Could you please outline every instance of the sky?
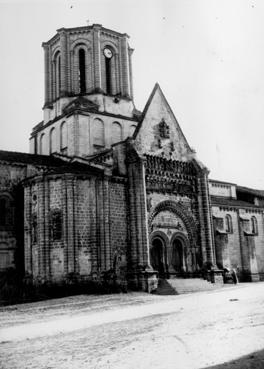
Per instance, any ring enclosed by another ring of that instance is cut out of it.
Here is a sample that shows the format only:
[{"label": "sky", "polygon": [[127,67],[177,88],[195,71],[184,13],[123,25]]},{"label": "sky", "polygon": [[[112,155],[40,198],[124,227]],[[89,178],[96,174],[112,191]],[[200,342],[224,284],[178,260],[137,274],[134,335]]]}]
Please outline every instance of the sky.
[{"label": "sky", "polygon": [[264,189],[264,127],[264,0],[258,0],[51,0],[35,0],[29,1],[0,0],[0,43],[1,47],[0,68],[0,149],[4,150],[29,152],[28,140],[32,127],[43,119],[44,87],[44,54],[41,43],[50,39],[59,28],[84,26],[96,23],[130,36],[130,46],[134,48],[133,63],[134,101],[137,108],[142,110],[156,82],[160,85],[191,147],[196,150],[197,158],[205,164],[210,171],[210,178],[221,180],[254,188]]}]

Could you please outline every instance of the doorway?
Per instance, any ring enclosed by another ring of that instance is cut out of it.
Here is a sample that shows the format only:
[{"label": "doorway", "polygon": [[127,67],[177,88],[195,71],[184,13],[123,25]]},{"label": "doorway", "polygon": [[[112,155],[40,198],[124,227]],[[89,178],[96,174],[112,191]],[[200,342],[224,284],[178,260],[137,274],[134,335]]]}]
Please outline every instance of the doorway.
[{"label": "doorway", "polygon": [[183,243],[180,239],[176,238],[173,242],[172,247],[172,258],[171,263],[174,269],[177,273],[183,272],[185,269],[184,251],[184,247]]},{"label": "doorway", "polygon": [[163,241],[159,238],[157,237],[153,239],[152,244],[150,255],[151,257],[151,264],[153,268],[153,269],[158,271],[160,277],[164,276],[165,271],[164,264],[164,246]]}]

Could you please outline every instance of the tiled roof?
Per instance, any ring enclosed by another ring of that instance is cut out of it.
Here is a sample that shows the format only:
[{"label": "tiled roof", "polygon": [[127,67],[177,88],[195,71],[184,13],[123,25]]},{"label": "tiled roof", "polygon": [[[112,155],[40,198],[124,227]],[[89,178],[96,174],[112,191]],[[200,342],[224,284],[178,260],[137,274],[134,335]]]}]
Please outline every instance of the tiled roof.
[{"label": "tiled roof", "polygon": [[247,207],[256,208],[260,208],[260,207],[256,205],[245,201],[228,198],[223,197],[211,196],[211,201],[212,205],[224,206],[241,207]]},{"label": "tiled roof", "polygon": [[253,189],[241,186],[237,186],[237,191],[246,193],[251,194],[257,196],[264,197],[264,190],[261,190]]},{"label": "tiled roof", "polygon": [[53,172],[62,173],[67,171],[76,173],[77,172],[88,172],[97,173],[101,172],[101,169],[93,167],[88,164],[76,162],[70,162],[70,160],[64,160],[59,158],[52,155],[48,156],[49,155],[40,155],[17,152],[7,151],[0,150],[0,161],[11,163],[31,165],[39,166],[43,166]]},{"label": "tiled roof", "polygon": [[19,152],[7,151],[0,150],[0,161],[6,161],[14,163],[29,164],[41,166],[59,166],[66,163],[64,161],[58,158],[52,156],[31,154]]}]

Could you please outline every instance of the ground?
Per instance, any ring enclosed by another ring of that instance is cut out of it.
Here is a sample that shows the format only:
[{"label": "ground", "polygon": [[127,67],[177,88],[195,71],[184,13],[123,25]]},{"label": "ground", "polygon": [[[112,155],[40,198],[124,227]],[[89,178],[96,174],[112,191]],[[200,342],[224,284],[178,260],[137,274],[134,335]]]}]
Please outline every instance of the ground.
[{"label": "ground", "polygon": [[169,296],[159,296],[139,293],[99,296],[79,296],[0,308],[0,369],[28,368],[49,369],[54,368],[59,369],[82,368],[97,369],[139,369],[143,368],[162,369],[200,369],[204,368],[229,369],[264,368],[264,282],[252,284],[241,284],[208,292],[201,292],[187,295]]}]

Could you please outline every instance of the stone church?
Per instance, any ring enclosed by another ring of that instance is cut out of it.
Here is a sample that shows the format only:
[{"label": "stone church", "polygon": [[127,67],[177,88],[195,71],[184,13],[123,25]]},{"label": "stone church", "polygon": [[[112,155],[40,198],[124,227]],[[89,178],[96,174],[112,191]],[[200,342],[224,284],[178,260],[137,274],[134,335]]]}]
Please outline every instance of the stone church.
[{"label": "stone church", "polygon": [[45,60],[45,96],[43,121],[33,127],[30,139],[30,154],[7,151],[0,151],[0,271],[17,268],[32,279],[34,283],[60,283],[73,276],[78,280],[100,280],[104,274],[112,270],[131,287],[151,291],[158,278],[200,278],[204,270],[210,270],[211,282],[222,282],[224,269],[236,269],[240,281],[264,281],[264,191],[249,189],[235,184],[208,179],[209,170],[196,158],[195,153],[190,147],[173,112],[160,87],[156,84],[142,112],[136,109],[133,101],[132,50],[128,42],[128,35],[105,28],[98,24],[90,26],[59,29],[53,38],[43,44]]}]

